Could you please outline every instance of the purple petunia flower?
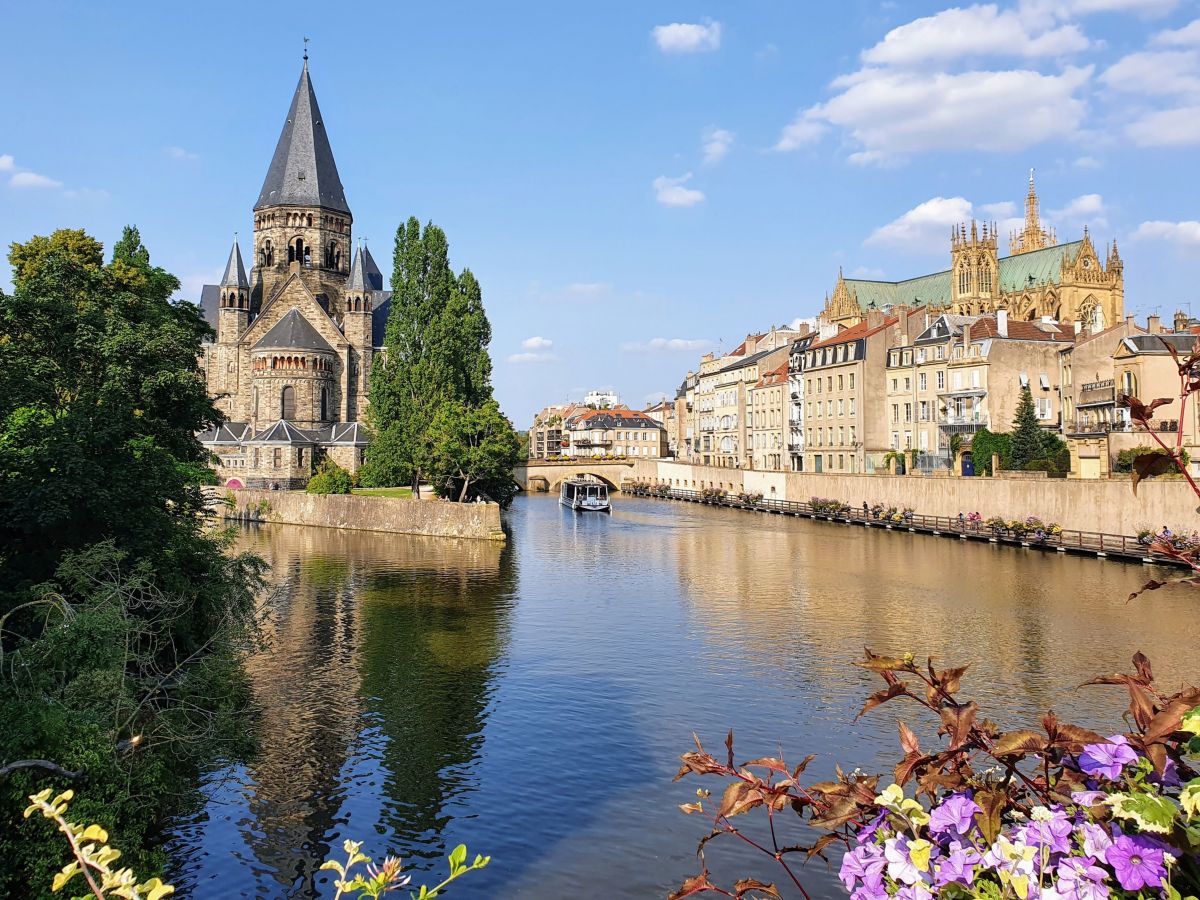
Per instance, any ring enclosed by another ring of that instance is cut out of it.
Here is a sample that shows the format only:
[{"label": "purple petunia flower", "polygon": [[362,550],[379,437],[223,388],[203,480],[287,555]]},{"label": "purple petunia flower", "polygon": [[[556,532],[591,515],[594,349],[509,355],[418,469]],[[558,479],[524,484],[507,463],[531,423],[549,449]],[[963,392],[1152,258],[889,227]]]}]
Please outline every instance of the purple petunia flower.
[{"label": "purple petunia flower", "polygon": [[917,884],[906,886],[900,889],[895,896],[897,900],[930,900],[934,895],[924,884],[918,883]]},{"label": "purple petunia flower", "polygon": [[885,822],[888,814],[886,809],[880,812],[873,820],[857,832],[856,838],[859,844],[865,844],[870,842],[878,830]]},{"label": "purple petunia flower", "polygon": [[1107,861],[1112,867],[1122,888],[1129,891],[1136,891],[1146,887],[1159,888],[1166,873],[1162,850],[1135,836],[1121,835],[1112,844],[1107,853]]},{"label": "purple petunia flower", "polygon": [[1103,883],[1107,876],[1106,871],[1095,865],[1095,860],[1090,857],[1068,857],[1059,862],[1055,872],[1058,879],[1057,888],[1062,896],[1071,900],[1103,900],[1109,896],[1109,890]]},{"label": "purple petunia flower", "polygon": [[1051,852],[1061,854],[1070,852],[1070,839],[1073,829],[1073,825],[1066,813],[1058,806],[1052,809],[1042,806],[1033,808],[1030,822],[1017,830],[1018,837],[1030,846],[1047,849]]},{"label": "purple petunia flower", "polygon": [[967,794],[952,794],[930,812],[929,831],[934,834],[942,834],[951,833],[963,836],[967,835],[974,825],[974,816],[982,810]]},{"label": "purple petunia flower", "polygon": [[1100,804],[1108,795],[1102,791],[1078,791],[1071,794],[1072,801],[1082,806],[1092,807]]},{"label": "purple petunia flower", "polygon": [[908,847],[908,840],[902,836],[897,838],[890,839],[885,842],[884,852],[887,863],[888,875],[895,881],[910,885],[914,884],[921,880],[921,874],[911,857]]},{"label": "purple petunia flower", "polygon": [[1104,743],[1085,745],[1079,759],[1080,768],[1086,773],[1092,775],[1100,775],[1112,780],[1119,778],[1125,766],[1137,760],[1137,755],[1123,735],[1113,735]]},{"label": "purple petunia flower", "polygon": [[969,845],[964,849],[962,844],[956,840],[949,844],[946,856],[942,858],[937,868],[935,883],[939,887],[947,885],[953,882],[968,886],[973,883],[974,875],[974,867],[982,861],[981,855]]},{"label": "purple petunia flower", "polygon": [[1112,845],[1112,839],[1110,833],[1101,826],[1089,823],[1084,823],[1078,827],[1078,833],[1082,838],[1081,843],[1085,853],[1089,856],[1093,857],[1102,862],[1107,862],[1107,851]]},{"label": "purple petunia flower", "polygon": [[850,893],[850,900],[886,900],[889,896],[885,887],[881,883],[877,886],[861,886]]},{"label": "purple petunia flower", "polygon": [[861,844],[844,855],[839,873],[840,878],[847,890],[853,890],[857,882],[862,882],[865,887],[876,888],[881,885],[883,870],[886,864],[883,850],[877,846],[869,844]]}]

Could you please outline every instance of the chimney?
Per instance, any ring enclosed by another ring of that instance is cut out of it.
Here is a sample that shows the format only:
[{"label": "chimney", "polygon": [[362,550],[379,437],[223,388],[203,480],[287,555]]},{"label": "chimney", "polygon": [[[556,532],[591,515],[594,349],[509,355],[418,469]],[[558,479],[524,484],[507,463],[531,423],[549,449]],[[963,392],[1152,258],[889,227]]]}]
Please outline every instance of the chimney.
[{"label": "chimney", "polygon": [[967,354],[971,343],[971,322],[968,321],[963,324],[962,329],[962,337],[964,356]]},{"label": "chimney", "polygon": [[1174,316],[1174,331],[1177,333],[1185,333],[1188,329],[1188,315],[1181,310],[1178,310]]},{"label": "chimney", "polygon": [[1150,315],[1147,319],[1147,331],[1152,334],[1157,334],[1161,333],[1161,320],[1159,315]]},{"label": "chimney", "polygon": [[867,325],[868,329],[873,330],[881,326],[885,319],[884,313],[878,309],[869,309],[867,312]]},{"label": "chimney", "polygon": [[1006,309],[999,309],[996,313],[996,322],[997,332],[999,336],[1008,338],[1008,314]]},{"label": "chimney", "polygon": [[1082,322],[1078,319],[1073,322],[1074,330],[1074,334],[1078,336],[1082,331]]}]

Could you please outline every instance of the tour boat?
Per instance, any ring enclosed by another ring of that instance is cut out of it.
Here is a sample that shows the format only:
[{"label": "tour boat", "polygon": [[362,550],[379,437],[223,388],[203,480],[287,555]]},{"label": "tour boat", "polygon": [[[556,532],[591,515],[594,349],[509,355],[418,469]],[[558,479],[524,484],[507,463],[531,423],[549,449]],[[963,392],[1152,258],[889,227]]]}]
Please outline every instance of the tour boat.
[{"label": "tour boat", "polygon": [[570,478],[562,482],[560,493],[560,504],[576,511],[611,511],[607,485],[599,481],[595,481],[582,478]]}]

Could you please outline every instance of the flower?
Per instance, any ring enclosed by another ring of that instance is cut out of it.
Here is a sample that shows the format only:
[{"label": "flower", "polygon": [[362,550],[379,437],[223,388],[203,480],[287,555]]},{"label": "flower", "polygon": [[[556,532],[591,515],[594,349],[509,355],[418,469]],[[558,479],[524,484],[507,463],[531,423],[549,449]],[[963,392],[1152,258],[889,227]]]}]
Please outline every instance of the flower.
[{"label": "flower", "polygon": [[[887,863],[887,869],[889,877],[898,882],[911,885],[921,881],[921,874],[909,851],[908,841],[903,837],[887,839],[884,846],[884,852]],[[928,842],[921,841],[926,847],[928,851]],[[928,863],[928,856],[926,856],[926,866]]]},{"label": "flower", "polygon": [[1071,794],[1072,801],[1082,806],[1091,807],[1101,804],[1107,796],[1105,792],[1101,791],[1078,791]]},{"label": "flower", "polygon": [[1133,836],[1121,835],[1114,841],[1107,854],[1107,861],[1112,867],[1122,888],[1129,891],[1136,891],[1146,887],[1159,887],[1166,874],[1163,851],[1145,841]]},{"label": "flower", "polygon": [[1119,778],[1125,766],[1136,761],[1137,755],[1129,745],[1127,739],[1121,735],[1113,735],[1104,743],[1085,745],[1079,760],[1080,767],[1086,774],[1101,775],[1111,780]]},{"label": "flower", "polygon": [[1086,854],[1102,862],[1107,862],[1107,851],[1112,845],[1112,839],[1109,833],[1103,827],[1089,823],[1085,823],[1079,826],[1077,832],[1082,838],[1082,846]]},{"label": "flower", "polygon": [[935,834],[952,833],[963,836],[968,835],[974,824],[974,816],[982,811],[979,806],[966,794],[952,794],[930,812],[929,831]]},{"label": "flower", "polygon": [[1101,900],[1108,897],[1110,891],[1103,883],[1107,877],[1106,871],[1095,865],[1094,858],[1086,857],[1068,857],[1060,861],[1055,869],[1058,880],[1057,888],[1062,895],[1071,900]]},{"label": "flower", "polygon": [[1053,853],[1067,853],[1070,849],[1069,838],[1073,830],[1071,821],[1061,808],[1051,809],[1044,806],[1036,806],[1031,811],[1031,822],[1021,827],[1017,833],[1024,842],[1033,847],[1046,848]]},{"label": "flower", "polygon": [[886,862],[883,849],[871,844],[861,844],[844,855],[839,873],[839,877],[846,889],[852,891],[860,880],[869,889],[879,888],[882,883],[882,875]]},{"label": "flower", "polygon": [[947,855],[941,860],[936,872],[935,883],[939,887],[955,882],[968,886],[972,884],[974,877],[974,867],[980,863],[983,858],[969,845],[965,849],[959,841],[952,841],[949,846]]}]

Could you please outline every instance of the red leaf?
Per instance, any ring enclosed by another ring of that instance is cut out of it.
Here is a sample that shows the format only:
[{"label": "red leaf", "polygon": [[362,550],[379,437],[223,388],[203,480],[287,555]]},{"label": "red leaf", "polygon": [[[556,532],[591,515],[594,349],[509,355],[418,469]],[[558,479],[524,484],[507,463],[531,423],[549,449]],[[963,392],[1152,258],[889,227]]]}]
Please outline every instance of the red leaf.
[{"label": "red leaf", "polygon": [[1002,734],[993,746],[993,753],[998,756],[1021,755],[1032,752],[1040,752],[1046,748],[1046,740],[1041,734],[1028,730],[1016,730]]},{"label": "red leaf", "polygon": [[752,890],[757,890],[771,897],[780,898],[781,896],[773,884],[768,884],[752,878],[746,878],[738,881],[734,886],[734,890],[736,897],[740,898],[746,893]]},{"label": "red leaf", "polygon": [[715,888],[708,879],[707,871],[686,880],[679,889],[668,896],[668,900],[678,900],[713,889]]},{"label": "red leaf", "polygon": [[985,790],[976,793],[974,799],[982,811],[974,816],[983,833],[986,842],[990,844],[994,841],[999,833],[1001,824],[1001,812],[1007,800],[1007,796],[1003,791],[995,790]]},{"label": "red leaf", "polygon": [[967,740],[976,717],[978,710],[977,704],[972,701],[964,706],[958,707],[946,707],[941,712],[941,717],[943,724],[943,729],[950,739],[950,749],[955,750],[961,747]]},{"label": "red leaf", "polygon": [[920,753],[919,740],[913,731],[903,722],[898,722],[901,748],[907,753]]},{"label": "red leaf", "polygon": [[908,687],[903,683],[898,681],[870,695],[864,705],[855,718],[856,720],[872,709],[897,696],[909,694]]}]

